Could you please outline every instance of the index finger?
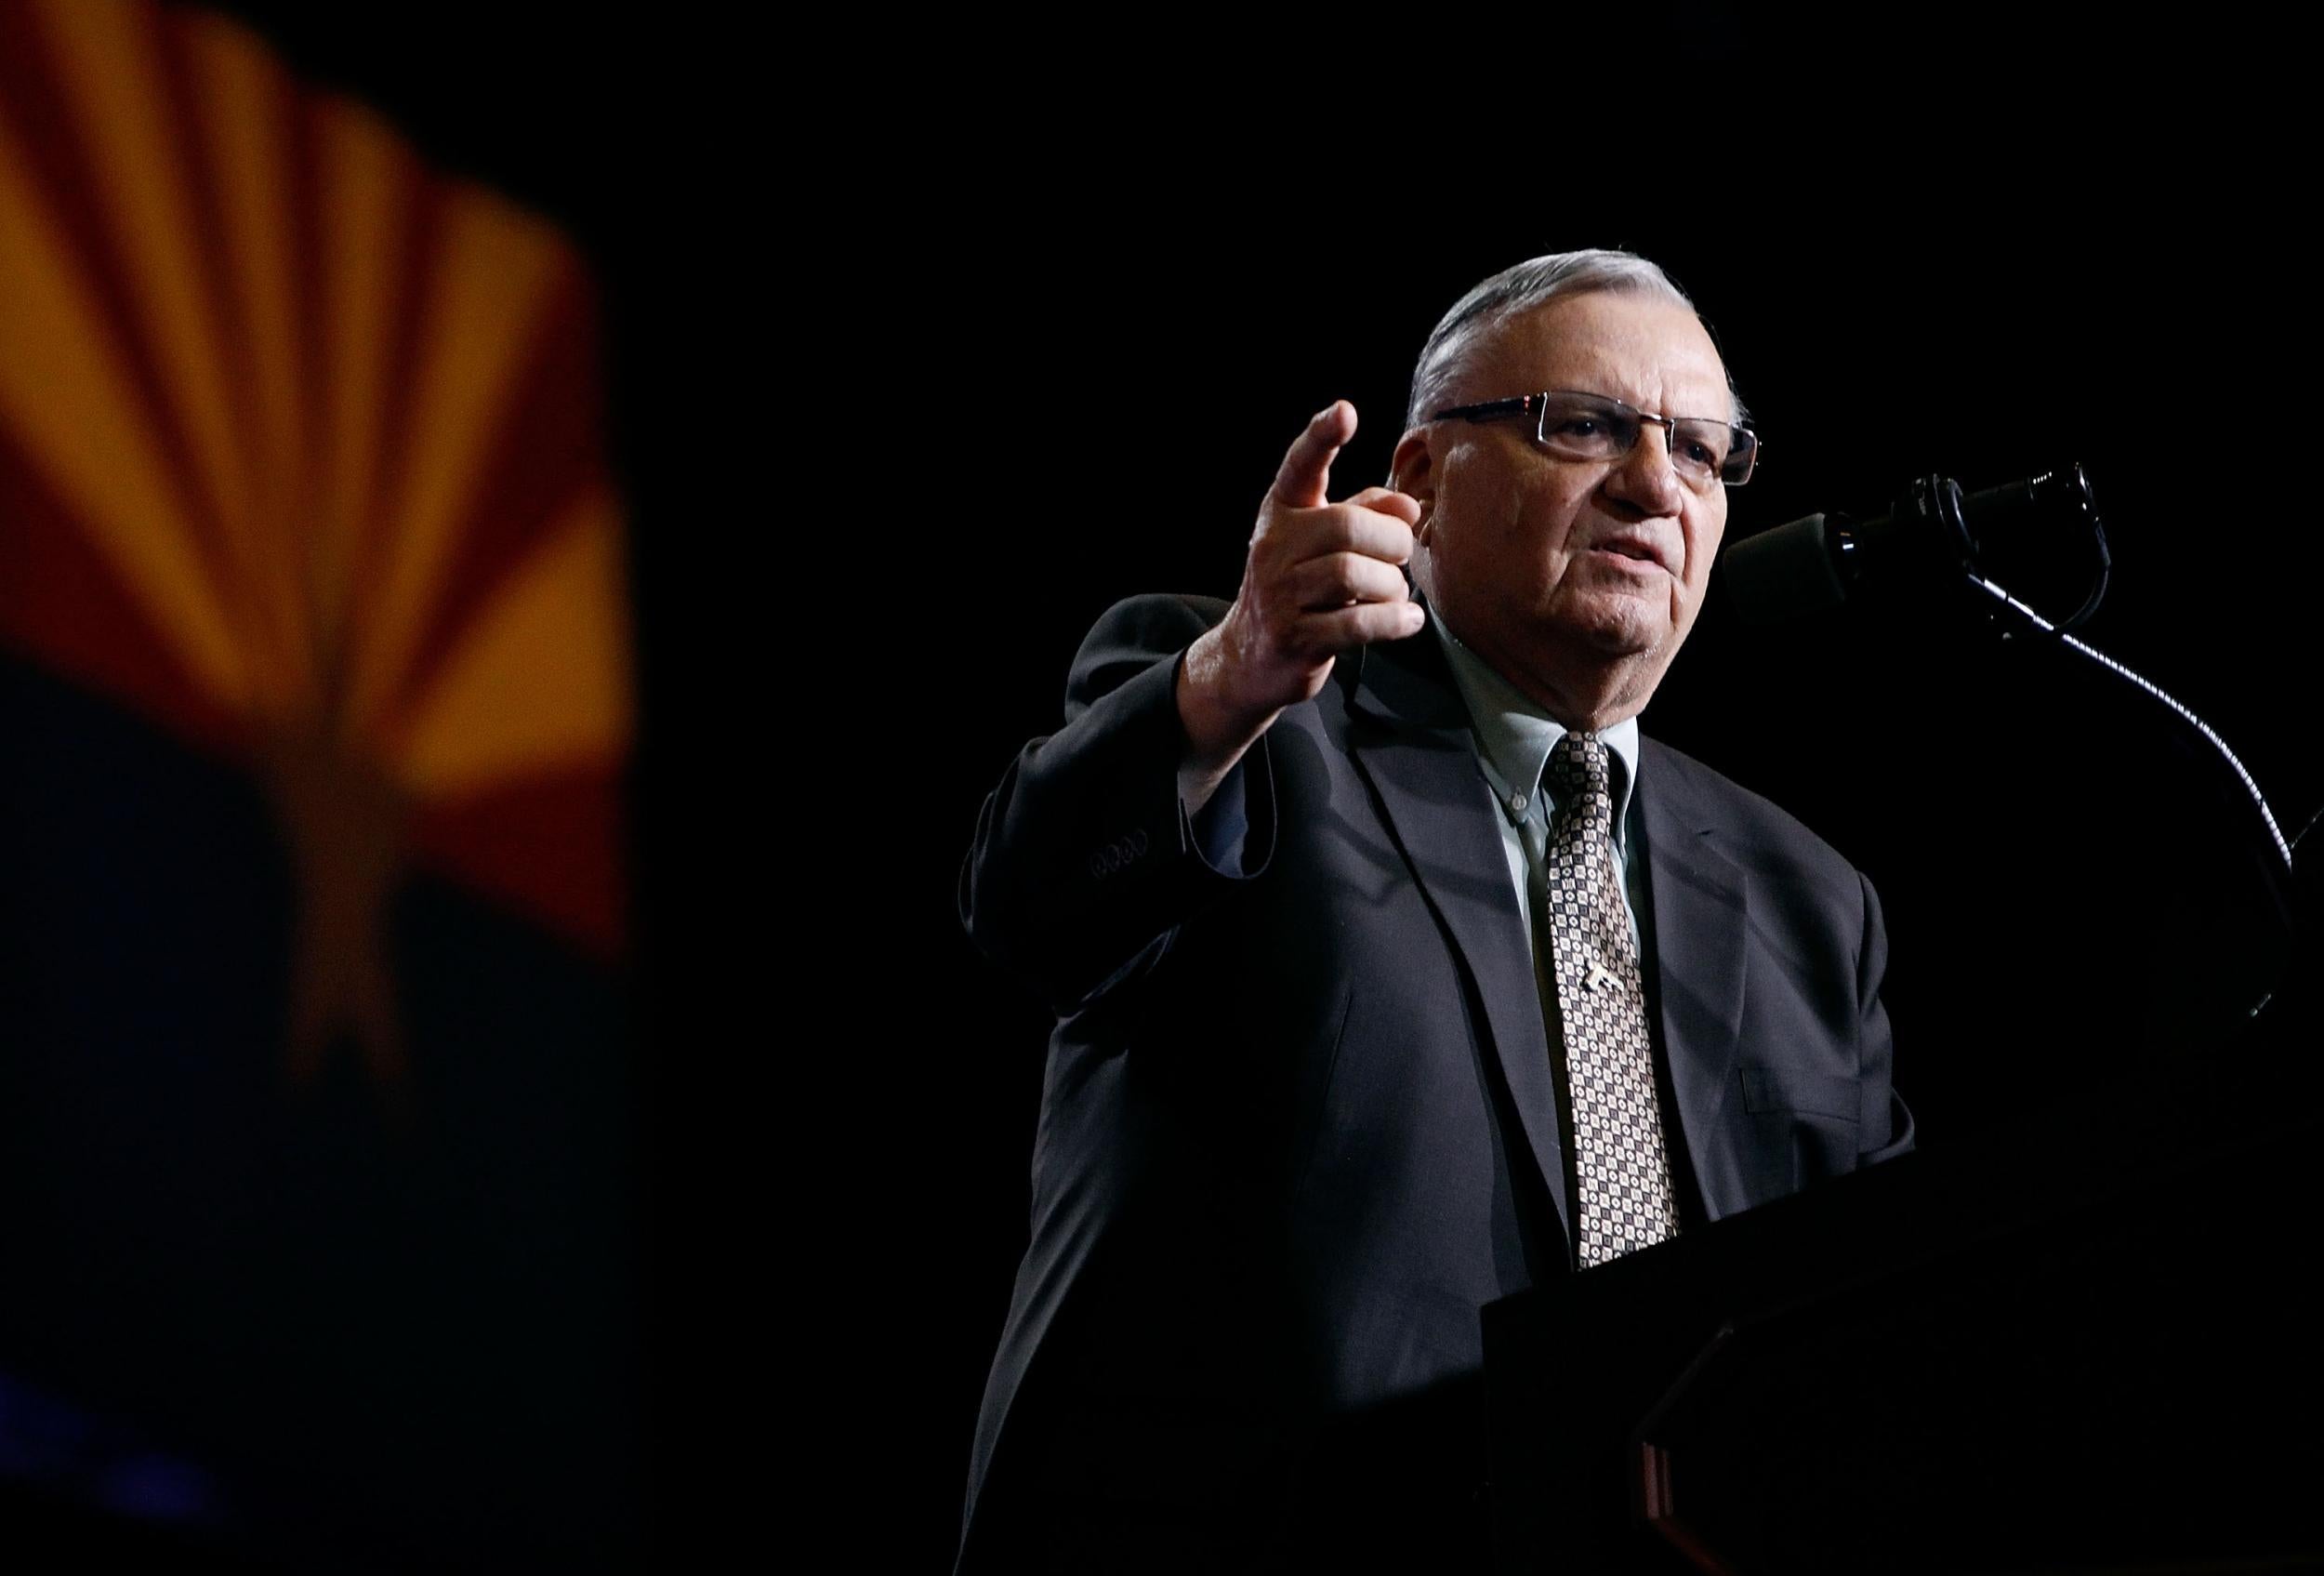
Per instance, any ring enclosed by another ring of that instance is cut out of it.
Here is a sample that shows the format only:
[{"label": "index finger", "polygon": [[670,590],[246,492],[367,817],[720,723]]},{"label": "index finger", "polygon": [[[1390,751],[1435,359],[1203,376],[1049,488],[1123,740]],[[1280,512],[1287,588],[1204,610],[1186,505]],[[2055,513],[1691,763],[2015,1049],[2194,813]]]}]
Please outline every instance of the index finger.
[{"label": "index finger", "polygon": [[1289,447],[1271,490],[1271,496],[1287,508],[1315,508],[1327,503],[1329,468],[1339,450],[1353,437],[1356,428],[1356,409],[1347,400],[1338,400],[1315,416]]}]

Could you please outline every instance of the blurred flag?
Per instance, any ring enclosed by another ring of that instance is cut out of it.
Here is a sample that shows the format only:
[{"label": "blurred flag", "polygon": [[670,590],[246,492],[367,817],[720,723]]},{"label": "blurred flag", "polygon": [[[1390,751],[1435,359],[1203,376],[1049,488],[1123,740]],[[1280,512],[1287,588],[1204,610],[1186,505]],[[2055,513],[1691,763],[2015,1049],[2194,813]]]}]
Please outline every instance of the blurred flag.
[{"label": "blurred flag", "polygon": [[0,640],[262,781],[297,863],[300,931],[286,1030],[291,1066],[309,1072],[336,1031],[348,1030],[376,1074],[396,1077],[403,1053],[380,906],[410,864],[445,873],[597,954],[615,954],[623,937],[616,788],[632,731],[620,509],[605,468],[591,285],[578,257],[555,231],[485,190],[430,173],[388,126],[357,104],[301,90],[254,36],[216,17],[129,0],[5,0],[0,21]]},{"label": "blurred flag", "polygon": [[634,735],[623,511],[606,460],[596,304],[586,261],[554,228],[482,187],[432,171],[376,113],[297,82],[258,37],[214,14],[142,0],[0,0],[0,1373],[123,1425],[201,1478],[229,1536],[300,1569],[587,1568],[620,1563],[637,1536],[635,1202],[619,797]]}]

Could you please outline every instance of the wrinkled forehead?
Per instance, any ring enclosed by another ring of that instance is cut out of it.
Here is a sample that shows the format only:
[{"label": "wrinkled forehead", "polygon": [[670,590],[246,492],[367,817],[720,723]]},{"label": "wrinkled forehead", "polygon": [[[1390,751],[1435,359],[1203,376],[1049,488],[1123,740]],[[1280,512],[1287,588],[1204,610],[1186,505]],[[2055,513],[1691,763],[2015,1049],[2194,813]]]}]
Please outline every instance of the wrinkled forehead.
[{"label": "wrinkled forehead", "polygon": [[1474,343],[1455,383],[1460,403],[1472,403],[1545,390],[1576,390],[1609,395],[1652,414],[1733,418],[1736,407],[1723,364],[1705,326],[1690,309],[1657,295],[1601,291],[1566,296],[1491,324]]}]

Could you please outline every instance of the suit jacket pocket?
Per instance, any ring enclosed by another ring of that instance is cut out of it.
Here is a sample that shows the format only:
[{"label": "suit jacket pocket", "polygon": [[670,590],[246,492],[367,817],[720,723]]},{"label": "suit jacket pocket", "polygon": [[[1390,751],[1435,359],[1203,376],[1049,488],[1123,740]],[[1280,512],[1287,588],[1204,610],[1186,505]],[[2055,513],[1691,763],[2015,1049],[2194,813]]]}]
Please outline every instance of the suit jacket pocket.
[{"label": "suit jacket pocket", "polygon": [[1860,1119],[1860,1093],[1855,1079],[1798,1067],[1745,1065],[1739,1068],[1746,1108],[1755,1113],[1806,1113],[1855,1124]]},{"label": "suit jacket pocket", "polygon": [[1854,1170],[1858,1160],[1859,1097],[1857,1083],[1850,1078],[1809,1068],[1748,1065],[1739,1069],[1752,1151],[1747,1162],[1749,1204],[1756,1205]]}]

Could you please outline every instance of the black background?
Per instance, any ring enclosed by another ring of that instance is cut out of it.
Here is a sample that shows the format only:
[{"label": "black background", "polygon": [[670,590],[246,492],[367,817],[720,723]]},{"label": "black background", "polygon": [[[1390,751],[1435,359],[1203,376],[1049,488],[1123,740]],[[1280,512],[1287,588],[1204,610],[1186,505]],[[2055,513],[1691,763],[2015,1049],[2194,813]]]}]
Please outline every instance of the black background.
[{"label": "black background", "polygon": [[[644,1029],[636,1051],[657,1542],[677,1549],[724,1532],[786,1551],[819,1524],[926,1569],[946,1557],[977,1401],[1021,1246],[1046,1014],[961,936],[953,887],[981,798],[1025,738],[1054,726],[1066,662],[1094,616],[1136,590],[1233,591],[1252,514],[1287,440],[1327,400],[1353,399],[1364,426],[1334,475],[1342,493],[1382,475],[1414,355],[1437,314],[1474,280],[1526,255],[1624,245],[1661,261],[1711,321],[1767,444],[1762,476],[1733,498],[1731,537],[1820,509],[1870,510],[1932,470],[1979,486],[2080,458],[2096,483],[2119,564],[2110,602],[2085,634],[2195,706],[2239,749],[2291,832],[2324,801],[2324,760],[2313,737],[2317,350],[2296,210],[2273,170],[2272,84],[2245,61],[2034,60],[1998,24],[1908,76],[1934,39],[1904,18],[1857,63],[1801,72],[1801,46],[1719,7],[1684,8],[1556,53],[1521,31],[1446,46],[1399,29],[1327,61],[1300,44],[1266,54],[1185,25],[891,25],[851,36],[693,10],[240,3],[305,71],[378,102],[442,165],[492,180],[566,222],[599,259],[608,289],[615,435],[631,506],[646,720],[635,802]],[[2158,894],[2152,840],[2234,814],[2168,733],[2051,654],[2002,648],[1957,618],[1878,607],[1763,636],[1712,603],[1646,726],[1792,809],[1870,873],[1889,907],[1899,1082],[1918,1109],[1924,1144],[2071,1166],[2201,1071],[2201,1036],[2157,1047],[2156,980],[2214,973],[2232,925],[2175,926]],[[1489,86],[1458,62],[1500,56]]]}]

